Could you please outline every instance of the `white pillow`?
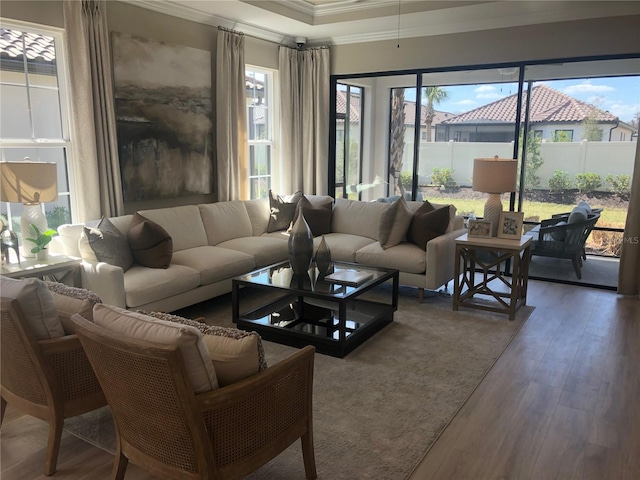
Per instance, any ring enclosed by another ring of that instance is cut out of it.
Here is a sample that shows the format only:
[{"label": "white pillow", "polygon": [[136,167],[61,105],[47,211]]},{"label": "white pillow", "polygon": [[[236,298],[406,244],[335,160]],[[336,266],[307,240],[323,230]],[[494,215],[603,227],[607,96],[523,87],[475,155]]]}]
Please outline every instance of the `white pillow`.
[{"label": "white pillow", "polygon": [[113,306],[102,304],[96,304],[93,309],[94,323],[110,331],[129,338],[167,345],[177,345],[181,350],[188,375],[195,392],[200,393],[210,391],[219,387],[214,367],[209,357],[209,353],[199,330],[194,327],[157,319]]},{"label": "white pillow", "polygon": [[26,319],[36,339],[40,340],[61,337],[65,335],[64,329],[58,317],[58,313],[52,295],[44,282],[36,278],[16,279],[2,276],[0,282],[0,289],[2,297],[7,298],[14,299],[18,301]]}]

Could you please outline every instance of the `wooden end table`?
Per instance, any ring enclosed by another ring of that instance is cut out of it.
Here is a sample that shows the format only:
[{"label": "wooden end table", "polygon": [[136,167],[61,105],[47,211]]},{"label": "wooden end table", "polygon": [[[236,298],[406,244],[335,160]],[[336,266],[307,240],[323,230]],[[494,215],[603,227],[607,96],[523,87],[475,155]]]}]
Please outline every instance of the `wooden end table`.
[{"label": "wooden end table", "polygon": [[51,277],[56,281],[66,283],[69,279],[72,283],[72,286],[81,287],[80,269],[81,259],[63,255],[50,255],[47,260],[37,260],[34,258],[22,258],[20,264],[14,263],[8,263],[2,264],[0,274],[7,277],[16,278],[26,278],[31,277],[40,278]]},{"label": "wooden end table", "polygon": [[[456,239],[455,280],[453,303],[453,310],[458,310],[460,306],[508,314],[510,320],[514,320],[516,311],[526,303],[529,264],[531,254],[532,236],[524,235],[518,240],[496,238],[470,237],[466,233]],[[506,262],[512,263],[512,277],[506,275]],[[476,274],[477,267],[482,271],[481,276]]]}]

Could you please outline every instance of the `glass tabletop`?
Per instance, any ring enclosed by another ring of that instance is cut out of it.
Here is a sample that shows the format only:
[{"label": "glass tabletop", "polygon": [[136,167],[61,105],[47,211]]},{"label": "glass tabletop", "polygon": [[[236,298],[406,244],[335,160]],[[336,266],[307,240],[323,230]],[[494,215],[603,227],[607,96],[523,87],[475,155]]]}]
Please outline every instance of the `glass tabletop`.
[{"label": "glass tabletop", "polygon": [[[307,273],[302,275],[295,275],[287,260],[234,278],[237,281],[254,285],[268,286],[290,291],[293,293],[323,295],[338,297],[347,297],[374,284],[380,283],[393,277],[396,270],[344,262],[332,262],[332,265],[326,275],[321,275],[313,263]],[[329,280],[325,278],[333,273],[350,272],[364,273],[367,278],[356,284],[347,284]]]}]

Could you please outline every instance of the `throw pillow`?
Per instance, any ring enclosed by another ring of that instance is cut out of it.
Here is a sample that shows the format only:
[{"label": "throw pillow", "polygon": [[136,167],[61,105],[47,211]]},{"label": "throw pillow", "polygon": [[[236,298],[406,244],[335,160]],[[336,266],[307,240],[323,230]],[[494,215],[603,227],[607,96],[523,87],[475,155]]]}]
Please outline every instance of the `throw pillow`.
[{"label": "throw pillow", "polygon": [[35,278],[17,279],[1,276],[0,279],[0,290],[3,298],[8,298],[17,300],[28,324],[35,338],[39,340],[61,337],[65,335],[63,327],[59,319],[54,300],[45,283],[41,280]]},{"label": "throw pillow", "polygon": [[445,233],[449,224],[450,218],[450,210],[448,206],[444,206],[434,210],[429,210],[428,207],[421,207],[415,212],[410,226],[407,232],[407,239],[421,248],[426,251],[426,246],[429,241]]},{"label": "throw pillow", "polygon": [[203,340],[208,350],[215,369],[220,388],[232,384],[267,368],[262,340],[258,333],[243,331],[239,329],[208,325],[204,323],[169,314],[157,312],[148,312],[147,315],[164,320],[192,326],[198,329],[203,335]]},{"label": "throw pillow", "polygon": [[288,229],[293,220],[297,204],[303,195],[301,191],[299,191],[291,195],[283,197],[275,194],[269,189],[270,218],[267,228],[267,232],[274,232]]},{"label": "throw pillow", "polygon": [[332,204],[331,202],[327,202],[316,205],[312,204],[304,195],[298,202],[293,220],[295,224],[301,210],[309,226],[314,237],[323,235],[331,232]]},{"label": "throw pillow", "polygon": [[88,320],[93,321],[93,308],[95,304],[102,302],[99,296],[92,291],[80,288],[73,287],[57,282],[45,282],[52,295],[57,311],[58,316],[67,335],[75,333],[75,326],[71,320],[71,316],[76,313]]},{"label": "throw pillow", "polygon": [[152,317],[113,306],[102,304],[95,304],[93,313],[96,324],[116,334],[129,338],[167,345],[175,345],[179,347],[182,353],[189,379],[196,393],[205,392],[219,388],[214,367],[210,359],[200,331],[194,327],[158,319]]},{"label": "throw pillow", "polygon": [[134,260],[140,265],[152,268],[161,268],[165,269],[169,267],[172,258],[173,250],[173,245],[172,238],[163,227],[136,212],[132,217],[129,229],[127,233],[127,240]]},{"label": "throw pillow", "polygon": [[569,224],[582,222],[588,220],[588,212],[585,207],[576,206],[572,211],[569,216],[567,221]]},{"label": "throw pillow", "polygon": [[129,269],[133,263],[133,259],[126,237],[105,217],[102,218],[96,228],[85,227],[84,231],[90,246],[94,252],[98,261],[121,267],[125,271]]},{"label": "throw pillow", "polygon": [[383,212],[380,216],[378,224],[378,237],[380,245],[384,249],[397,245],[402,242],[412,221],[412,214],[404,198],[400,197],[399,199],[392,203],[390,207]]}]

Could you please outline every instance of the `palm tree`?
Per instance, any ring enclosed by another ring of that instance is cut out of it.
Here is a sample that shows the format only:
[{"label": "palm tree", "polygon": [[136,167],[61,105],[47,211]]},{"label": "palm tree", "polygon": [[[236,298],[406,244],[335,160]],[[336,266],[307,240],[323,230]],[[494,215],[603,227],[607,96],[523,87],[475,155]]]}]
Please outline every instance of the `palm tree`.
[{"label": "palm tree", "polygon": [[434,105],[438,104],[442,101],[448,98],[448,92],[443,88],[434,86],[432,87],[424,87],[423,92],[427,102],[425,118],[426,126],[426,141],[431,143],[431,133],[432,125],[435,115]]},{"label": "palm tree", "polygon": [[404,195],[404,189],[400,179],[400,174],[402,170],[403,162],[405,128],[404,93],[404,88],[395,88],[392,93],[390,141],[389,175],[393,178],[394,194]]}]

